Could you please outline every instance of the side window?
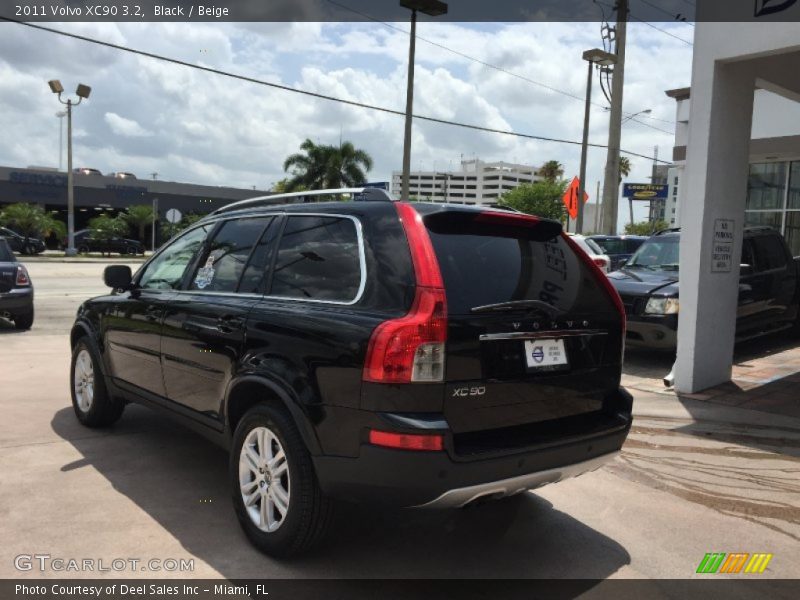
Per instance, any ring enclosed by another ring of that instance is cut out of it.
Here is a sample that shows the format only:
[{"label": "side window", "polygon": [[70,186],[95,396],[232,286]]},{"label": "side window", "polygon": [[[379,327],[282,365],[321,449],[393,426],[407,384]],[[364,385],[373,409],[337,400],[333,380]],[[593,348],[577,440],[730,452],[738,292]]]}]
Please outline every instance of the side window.
[{"label": "side window", "polygon": [[226,292],[235,292],[247,260],[270,219],[263,218],[235,219],[225,221],[218,230],[208,245],[208,249],[201,260],[198,268],[189,284],[189,290]]},{"label": "side window", "polygon": [[271,265],[275,247],[274,245],[280,229],[279,225],[281,220],[270,218],[269,224],[256,245],[254,250],[246,267],[240,282],[238,291],[242,293],[261,293],[264,277]]},{"label": "side window", "polygon": [[780,238],[775,235],[761,235],[755,237],[754,241],[758,271],[763,271],[782,268],[786,266],[787,262],[787,258],[783,244]]},{"label": "side window", "polygon": [[271,295],[282,297],[347,302],[355,300],[361,281],[361,269],[357,231],[353,221],[345,218],[309,216],[290,216],[287,221],[279,246],[272,278]]},{"label": "side window", "polygon": [[201,246],[209,230],[209,226],[201,226],[190,231],[176,239],[170,244],[148,265],[138,281],[140,287],[146,289],[175,289],[179,288],[185,271],[194,256]]}]

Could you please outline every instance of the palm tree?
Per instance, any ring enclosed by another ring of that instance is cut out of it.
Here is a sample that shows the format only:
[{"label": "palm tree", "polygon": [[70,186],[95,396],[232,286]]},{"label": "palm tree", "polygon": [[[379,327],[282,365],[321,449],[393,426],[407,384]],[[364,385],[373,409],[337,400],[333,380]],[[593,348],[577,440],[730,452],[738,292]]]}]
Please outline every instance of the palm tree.
[{"label": "palm tree", "polygon": [[366,183],[366,173],[373,167],[373,160],[365,151],[355,148],[351,142],[343,142],[339,146],[327,145],[318,145],[307,138],[300,146],[302,152],[293,154],[286,158],[283,167],[286,172],[291,171],[291,176],[286,185],[286,190],[307,189],[321,189],[359,186]]},{"label": "palm tree", "polygon": [[619,182],[621,183],[623,178],[630,175],[631,168],[631,164],[630,159],[624,156],[620,156],[619,163]]},{"label": "palm tree", "polygon": [[539,174],[546,180],[550,182],[554,182],[562,177],[564,173],[564,168],[562,164],[556,160],[550,160],[543,165],[539,170]]},{"label": "palm tree", "polygon": [[128,207],[121,217],[132,227],[136,228],[138,232],[138,239],[143,243],[145,242],[144,235],[146,226],[152,224],[154,213],[151,205],[142,204]]},{"label": "palm tree", "polygon": [[[619,184],[621,184],[623,180],[623,177],[626,177],[630,175],[631,168],[631,164],[630,159],[624,156],[620,156],[619,161]],[[629,210],[630,224],[631,228],[634,224],[633,203],[633,198],[629,198]]]}]

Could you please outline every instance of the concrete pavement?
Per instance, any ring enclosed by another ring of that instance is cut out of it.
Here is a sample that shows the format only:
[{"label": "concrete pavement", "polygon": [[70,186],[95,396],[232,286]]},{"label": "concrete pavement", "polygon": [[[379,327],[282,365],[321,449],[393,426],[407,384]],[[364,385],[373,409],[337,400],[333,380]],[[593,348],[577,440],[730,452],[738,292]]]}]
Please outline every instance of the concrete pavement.
[{"label": "concrete pavement", "polygon": [[[91,431],[78,425],[70,407],[68,330],[80,301],[104,290],[100,264],[28,264],[36,289],[37,319],[31,332],[0,330],[0,410],[4,416],[0,428],[0,577],[65,576],[65,572],[20,572],[14,568],[15,555],[41,553],[67,558],[195,559],[192,573],[122,570],[112,576],[321,578],[336,577],[696,578],[696,568],[706,552],[769,552],[775,555],[763,577],[800,577],[800,566],[795,559],[800,532],[800,419],[668,394],[635,390],[635,426],[619,460],[601,470],[496,504],[449,512],[382,511],[343,507],[327,545],[312,555],[288,562],[276,562],[252,549],[239,529],[228,496],[226,454],[208,442],[138,406],[129,406],[119,424],[107,431]],[[98,576],[95,571],[67,576]]]}]

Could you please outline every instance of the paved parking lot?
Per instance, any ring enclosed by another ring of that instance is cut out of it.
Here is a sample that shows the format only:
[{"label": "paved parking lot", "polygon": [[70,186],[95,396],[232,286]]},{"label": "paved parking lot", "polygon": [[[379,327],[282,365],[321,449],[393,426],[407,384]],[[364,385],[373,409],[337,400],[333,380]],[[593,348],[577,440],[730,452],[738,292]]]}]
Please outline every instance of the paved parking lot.
[{"label": "paved parking lot", "polygon": [[[227,455],[217,447],[140,407],[129,407],[118,425],[107,431],[90,431],[78,425],[70,407],[68,330],[80,301],[105,290],[101,281],[102,263],[30,262],[28,266],[36,288],[36,321],[30,333],[0,325],[0,500],[0,577],[61,576],[65,573],[17,572],[14,556],[37,553],[66,558],[194,559],[193,573],[156,573],[160,576],[228,577],[452,577],[691,578],[706,552],[767,552],[775,554],[764,577],[800,577],[796,555],[800,532],[800,419],[781,410],[788,400],[766,402],[757,384],[710,396],[680,398],[658,387],[663,365],[669,368],[670,357],[629,356],[626,380],[636,395],[634,428],[619,460],[605,469],[500,503],[453,512],[379,511],[342,507],[329,543],[314,554],[291,562],[276,562],[254,551],[240,531],[228,498],[226,479]],[[795,372],[766,374],[800,357],[792,340],[767,341],[764,352],[741,359],[769,385],[779,384],[784,392],[799,381]],[[113,576],[148,576],[154,573],[126,570]],[[780,364],[765,367],[766,357]],[[738,394],[739,402],[721,400]]]}]

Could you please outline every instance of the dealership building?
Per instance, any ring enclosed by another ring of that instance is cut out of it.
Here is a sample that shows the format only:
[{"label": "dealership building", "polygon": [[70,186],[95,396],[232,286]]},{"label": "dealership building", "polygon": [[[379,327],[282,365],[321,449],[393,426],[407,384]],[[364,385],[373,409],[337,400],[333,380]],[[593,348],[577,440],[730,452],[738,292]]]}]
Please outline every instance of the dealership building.
[{"label": "dealership building", "polygon": [[[724,4],[728,23],[700,20],[696,23],[691,88],[691,106],[686,115],[685,159],[679,181],[681,239],[680,256],[680,306],[677,355],[674,372],[676,391],[696,392],[730,380],[731,376],[740,284],[740,263],[744,226],[751,223],[772,224],[783,230],[797,253],[795,231],[800,203],[797,185],[798,168],[795,159],[800,159],[798,139],[790,133],[790,112],[780,109],[781,126],[769,148],[762,148],[759,138],[752,140],[760,119],[757,106],[765,91],[778,97],[780,103],[796,109],[800,96],[800,4],[783,2],[767,9],[751,0],[730,0]],[[710,0],[697,0],[698,16],[715,6]]]},{"label": "dealership building", "polygon": [[[153,205],[154,201],[162,218],[169,209],[177,209],[183,214],[205,214],[234,201],[267,194],[268,192],[250,189],[211,186],[156,180],[139,179],[129,176],[123,178],[96,174],[74,173],[75,228],[79,230],[87,226],[90,219],[104,213],[115,214],[132,205],[142,204]],[[4,167],[0,166],[0,209],[7,204],[25,202],[38,204],[66,223],[67,205],[67,173],[56,169]]]}]

